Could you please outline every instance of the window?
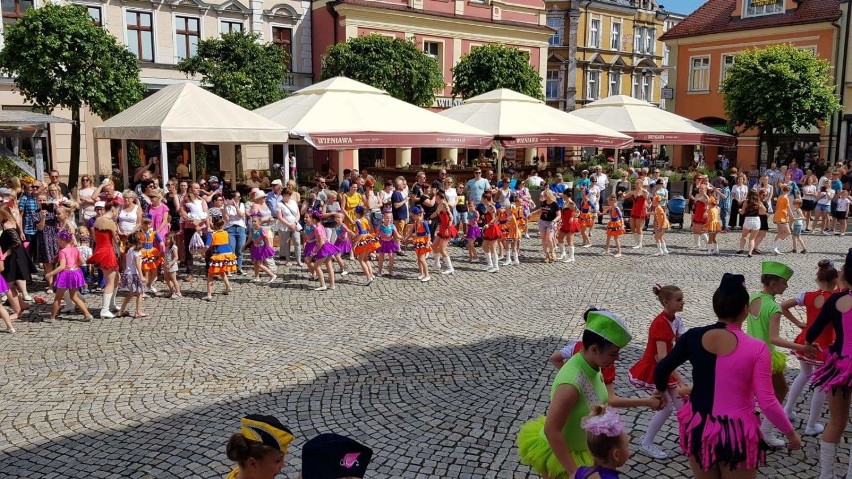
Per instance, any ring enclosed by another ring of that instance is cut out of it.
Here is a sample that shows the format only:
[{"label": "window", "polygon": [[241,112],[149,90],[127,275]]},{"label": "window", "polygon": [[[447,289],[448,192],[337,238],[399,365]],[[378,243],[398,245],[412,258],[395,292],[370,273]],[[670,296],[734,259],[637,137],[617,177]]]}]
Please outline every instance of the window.
[{"label": "window", "polygon": [[639,80],[639,76],[638,74],[634,74],[633,76],[632,74],[632,96],[637,99],[641,97],[641,92]]},{"label": "window", "polygon": [[595,48],[600,48],[600,29],[601,23],[600,19],[590,19],[589,46]]},{"label": "window", "polygon": [[102,11],[101,7],[88,5],[87,4],[86,8],[89,15],[92,20],[93,24],[99,27],[103,27]]},{"label": "window", "polygon": [[689,91],[709,91],[709,85],[710,57],[698,57],[690,59],[690,74]]},{"label": "window", "polygon": [[670,55],[670,49],[667,44],[663,44],[663,61],[662,59],[663,66],[667,66],[669,65]]},{"label": "window", "polygon": [[546,99],[555,99],[559,97],[559,71],[555,70],[548,70],[546,78]]},{"label": "window", "polygon": [[440,59],[441,43],[437,42],[425,41],[423,43],[423,50],[426,55],[439,61]]},{"label": "window", "polygon": [[200,35],[200,19],[193,17],[176,16],[175,21],[176,47],[176,55],[177,59],[181,60],[195,55],[197,51],[197,47]]},{"label": "window", "polygon": [[621,76],[621,72],[617,70],[612,70],[614,71],[610,71],[609,78],[609,96],[618,95],[620,94]]},{"label": "window", "polygon": [[784,13],[785,9],[785,0],[744,0],[743,17],[749,17]]},{"label": "window", "polygon": [[656,36],[655,34],[656,30],[649,28],[644,28],[644,42],[645,44],[644,49],[644,53],[649,54],[653,54],[655,49],[655,44]]},{"label": "window", "polygon": [[735,55],[721,55],[721,69],[720,82],[723,82],[726,78],[728,69],[735,64]]},{"label": "window", "polygon": [[555,30],[555,32],[550,38],[548,42],[550,46],[562,46],[562,37],[564,26],[564,19],[561,17],[547,17],[547,26]]},{"label": "window", "polygon": [[25,11],[33,7],[33,0],[2,0],[0,4],[2,7],[3,24],[13,23],[24,14]]},{"label": "window", "polygon": [[242,32],[244,27],[243,23],[241,21],[229,20],[222,20],[220,24],[220,33],[224,34],[238,32]]},{"label": "window", "polygon": [[601,74],[600,70],[589,70],[587,73],[586,98],[592,100],[596,100],[600,98],[600,93],[599,89],[600,85],[600,76]]},{"label": "window", "polygon": [[129,9],[126,13],[126,34],[127,40],[126,44],[129,50],[136,55],[140,61],[150,62],[154,62],[154,41],[152,23],[152,14],[149,12],[131,11]]},{"label": "window", "polygon": [[653,102],[653,75],[642,75],[641,80],[641,99],[649,102]]},{"label": "window", "polygon": [[272,43],[282,49],[287,54],[286,57],[285,62],[288,68],[290,68],[292,64],[292,31],[290,28],[280,27],[272,27]]},{"label": "window", "polygon": [[617,51],[621,49],[621,27],[622,27],[621,23],[617,23],[613,22],[611,32],[611,43],[610,48]]},{"label": "window", "polygon": [[644,35],[645,27],[636,27],[634,35],[634,49],[635,53],[642,53],[644,50]]}]

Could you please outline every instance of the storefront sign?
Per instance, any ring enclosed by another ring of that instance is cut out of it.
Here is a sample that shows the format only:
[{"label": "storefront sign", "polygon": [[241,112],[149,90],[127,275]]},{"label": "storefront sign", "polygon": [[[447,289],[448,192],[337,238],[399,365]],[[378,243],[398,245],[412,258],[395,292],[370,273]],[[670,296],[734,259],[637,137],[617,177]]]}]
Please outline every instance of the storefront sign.
[{"label": "storefront sign", "polygon": [[434,102],[432,106],[436,108],[448,109],[460,105],[464,102],[460,98],[444,97],[436,97]]},{"label": "storefront sign", "polygon": [[666,87],[665,88],[661,88],[661,99],[666,99],[664,100],[673,99],[674,95],[674,89]]}]

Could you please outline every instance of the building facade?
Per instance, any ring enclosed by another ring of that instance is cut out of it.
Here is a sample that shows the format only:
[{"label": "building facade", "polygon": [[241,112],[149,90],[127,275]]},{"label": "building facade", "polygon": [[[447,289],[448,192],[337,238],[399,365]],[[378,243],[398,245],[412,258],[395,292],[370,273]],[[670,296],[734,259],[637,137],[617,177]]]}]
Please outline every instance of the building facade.
[{"label": "building facade", "polygon": [[[544,4],[543,0],[423,0],[336,0],[314,2],[312,11],[313,39],[313,70],[316,81],[321,75],[322,56],[330,46],[362,35],[377,34],[414,40],[429,55],[437,60],[443,71],[446,85],[443,91],[438,93],[434,108],[442,109],[452,107],[461,100],[451,98],[452,69],[463,56],[478,46],[496,43],[518,48],[529,53],[530,62],[543,78],[547,61],[548,39],[553,32],[545,25]],[[362,164],[373,165],[372,160],[380,158],[384,165],[389,167],[432,162],[442,159],[457,161],[458,152],[451,149],[396,149],[361,153]],[[329,166],[328,152],[313,152],[316,156],[316,169],[323,170]],[[347,152],[344,165],[358,164],[358,152]]]},{"label": "building facade", "polygon": [[[72,0],[85,6],[95,24],[105,29],[136,55],[141,67],[140,79],[151,93],[169,84],[187,81],[186,75],[174,69],[179,61],[195,53],[199,40],[234,31],[249,31],[259,34],[262,40],[276,44],[289,54],[291,73],[286,82],[286,88],[293,90],[309,85],[313,78],[311,40],[310,2],[298,0],[216,0],[209,2],[200,0]],[[81,173],[108,174],[117,164],[117,152],[109,140],[98,140],[97,148],[91,130],[103,121],[91,112],[82,112]],[[55,125],[50,127],[47,142],[45,167],[59,169],[61,175],[67,174],[70,155],[70,125]],[[29,8],[38,7],[43,0],[11,0],[2,4],[3,26],[13,23]],[[0,77],[0,107],[7,109],[29,108],[23,98],[14,92],[11,79]],[[247,147],[243,149],[243,163],[258,162],[267,168],[269,153],[267,147]],[[188,157],[189,145],[169,144],[170,158],[182,153]],[[146,145],[139,143],[143,156],[158,156],[159,152],[145,151]],[[58,110],[54,114],[70,118],[70,112]],[[23,151],[31,146],[24,144]]]},{"label": "building facade", "polygon": [[684,16],[667,12],[652,0],[558,0],[547,2],[546,24],[555,31],[549,40],[549,50],[546,75],[546,96],[548,104],[563,110],[570,111],[592,101],[612,95],[628,95],[660,105],[662,88],[667,74],[665,45],[657,39],[663,32],[681,20]]},{"label": "building facade", "polygon": [[[670,80],[674,93],[670,109],[678,114],[723,130],[729,129],[720,88],[727,69],[735,63],[738,52],[775,44],[792,44],[836,65],[840,31],[835,25],[841,14],[839,0],[710,0],[691,15],[665,33],[662,38],[670,48],[670,56],[675,59],[677,70]],[[726,154],[738,167],[748,169],[765,166],[775,158],[775,152],[769,152],[755,130],[738,133],[738,147],[721,151],[715,147],[708,147],[703,153],[706,158],[715,159],[717,154]],[[830,142],[827,128],[823,126],[818,129],[800,132],[794,146],[794,156],[814,156],[827,157]],[[694,147],[676,147],[673,156],[674,165],[685,165],[694,158]]]}]

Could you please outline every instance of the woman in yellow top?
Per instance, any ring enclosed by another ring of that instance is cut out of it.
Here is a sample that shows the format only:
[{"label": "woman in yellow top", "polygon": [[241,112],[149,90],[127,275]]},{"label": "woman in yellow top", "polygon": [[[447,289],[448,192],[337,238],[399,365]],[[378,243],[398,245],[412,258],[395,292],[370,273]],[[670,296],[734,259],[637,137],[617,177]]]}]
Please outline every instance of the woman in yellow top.
[{"label": "woman in yellow top", "polygon": [[227,457],[239,464],[226,477],[226,479],[275,479],[285,464],[284,460],[289,444],[294,438],[290,430],[273,416],[250,415],[241,419],[241,431],[232,435],[227,444],[226,449]]},{"label": "woman in yellow top", "polygon": [[341,204],[347,217],[349,218],[350,222],[349,224],[354,224],[356,219],[355,210],[356,206],[367,206],[363,196],[358,191],[359,185],[359,181],[352,181],[348,192],[344,192],[341,196]]},{"label": "woman in yellow top", "polygon": [[[793,221],[792,212],[790,205],[789,193],[791,188],[789,184],[782,184],[781,191],[776,202],[774,217],[773,219],[777,227],[777,233],[773,243],[773,252],[778,255],[781,255],[780,246],[782,241],[791,236],[791,232],[790,225]],[[794,247],[795,250],[795,242]]]}]

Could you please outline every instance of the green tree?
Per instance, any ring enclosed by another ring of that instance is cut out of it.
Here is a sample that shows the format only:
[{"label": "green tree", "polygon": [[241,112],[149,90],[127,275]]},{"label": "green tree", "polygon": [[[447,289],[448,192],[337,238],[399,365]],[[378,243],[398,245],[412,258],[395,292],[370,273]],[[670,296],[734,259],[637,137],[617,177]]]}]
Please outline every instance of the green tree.
[{"label": "green tree", "polygon": [[48,3],[43,7],[29,10],[17,22],[5,26],[4,47],[0,53],[0,69],[13,78],[16,89],[30,102],[51,112],[57,107],[70,109],[73,122],[72,127],[69,174],[69,184],[76,184],[79,172],[81,135],[80,122],[80,109],[86,107],[102,118],[108,118],[140,100],[145,89],[139,79],[139,67],[135,56],[103,29],[94,25],[84,6],[69,4],[61,5]]},{"label": "green tree", "polygon": [[330,46],[323,57],[322,66],[322,78],[326,79],[338,76],[344,76],[386,91],[394,97],[419,106],[428,106],[433,104],[436,91],[442,90],[445,86],[442,70],[435,59],[428,56],[413,41],[373,34],[349,39],[346,43],[341,43]]},{"label": "green tree", "polygon": [[529,53],[516,48],[498,44],[491,44],[475,48],[469,53],[461,57],[459,62],[453,69],[453,81],[452,92],[454,97],[459,95],[463,100],[500,88],[507,88],[532,97],[543,100],[542,79],[530,63]]},{"label": "green tree", "polygon": [[289,59],[282,49],[270,43],[262,44],[258,42],[259,35],[241,32],[232,32],[219,37],[199,41],[196,55],[180,61],[175,68],[188,75],[201,74],[203,83],[214,93],[249,110],[253,110],[284,98],[285,94],[282,88],[289,70]]},{"label": "green tree", "polygon": [[803,129],[815,127],[829,119],[830,115],[840,108],[830,73],[831,67],[828,61],[816,57],[812,52],[799,49],[791,45],[774,45],[764,48],[745,51],[738,54],[734,65],[727,70],[726,77],[721,86],[726,114],[731,125],[742,131],[756,128],[767,143],[769,161],[773,160],[774,149],[781,139],[795,135]]}]

